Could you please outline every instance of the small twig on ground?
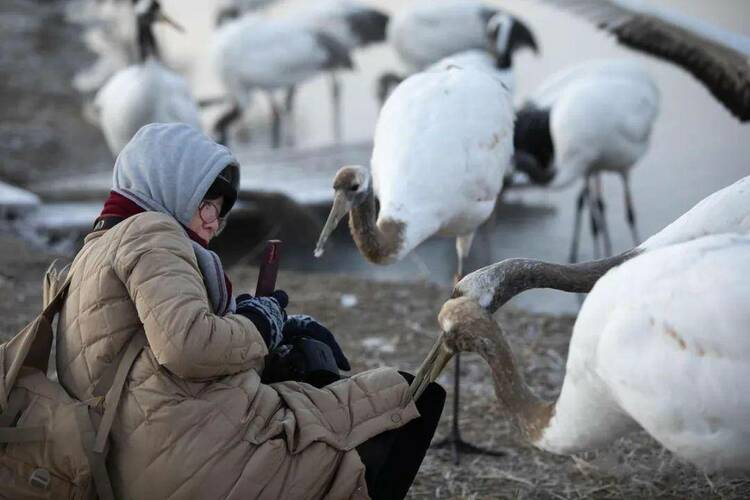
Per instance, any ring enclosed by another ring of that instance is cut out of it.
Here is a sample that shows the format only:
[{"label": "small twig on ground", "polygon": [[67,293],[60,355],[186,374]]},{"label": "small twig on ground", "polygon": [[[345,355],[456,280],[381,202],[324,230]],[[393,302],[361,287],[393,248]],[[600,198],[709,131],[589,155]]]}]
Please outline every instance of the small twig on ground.
[{"label": "small twig on ground", "polygon": [[707,473],[703,472],[703,475],[712,493],[716,492],[715,491],[715,486],[714,484],[709,477]]},{"label": "small twig on ground", "polygon": [[510,473],[503,471],[497,471],[493,473],[486,473],[476,476],[478,480],[479,479],[505,479],[511,481],[520,483],[532,488],[536,487],[530,480],[520,477],[514,475]]}]

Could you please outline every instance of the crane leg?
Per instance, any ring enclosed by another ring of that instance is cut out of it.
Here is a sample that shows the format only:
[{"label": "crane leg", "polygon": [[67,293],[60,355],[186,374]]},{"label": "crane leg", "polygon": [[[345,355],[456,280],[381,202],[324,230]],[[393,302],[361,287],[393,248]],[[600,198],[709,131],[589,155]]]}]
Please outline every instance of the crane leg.
[{"label": "crane leg", "polygon": [[589,190],[588,185],[585,181],[576,201],[576,211],[574,223],[573,238],[568,261],[571,263],[577,262],[581,227],[581,222],[584,205],[588,202],[588,192]]},{"label": "crane leg", "polygon": [[[505,456],[504,452],[482,448],[465,441],[461,436],[459,426],[460,396],[460,353],[457,352],[454,358],[454,383],[453,416],[450,434],[441,440],[431,446],[435,448],[451,447],[453,454],[453,461],[456,466],[460,463],[460,453],[473,454],[480,454],[494,456]],[[461,237],[457,239],[457,249],[468,240],[468,247],[464,247],[467,255],[473,237],[473,233],[468,237]],[[459,251],[459,269],[463,269],[463,259]],[[458,273],[455,277],[454,285],[459,281],[462,275]],[[463,239],[462,243],[458,242]]]},{"label": "crane leg", "polygon": [[604,257],[610,257],[612,254],[612,244],[605,213],[606,207],[603,196],[602,179],[601,174],[595,174],[594,179],[596,190],[596,195],[597,215],[603,243],[603,249]]},{"label": "crane leg", "polygon": [[454,277],[454,285],[457,284],[464,275],[464,263],[468,256],[475,236],[475,232],[470,233],[470,234],[457,237],[456,240],[457,267],[457,271]]},{"label": "crane leg", "polygon": [[291,86],[286,89],[285,100],[285,111],[283,121],[283,129],[284,143],[291,146],[294,145],[295,139],[295,133],[293,115],[294,100],[296,95],[296,86]]},{"label": "crane leg", "polygon": [[634,246],[640,245],[640,239],[636,224],[636,219],[628,175],[625,171],[622,175],[625,199],[626,215],[627,222],[631,231]]},{"label": "crane leg", "polygon": [[241,111],[239,106],[235,103],[232,108],[227,111],[219,118],[214,126],[214,130],[216,135],[216,141],[223,145],[227,145],[228,139],[228,130],[229,126],[241,117]]},{"label": "crane leg", "polygon": [[333,130],[334,140],[336,143],[340,143],[342,139],[341,104],[341,87],[340,82],[335,72],[331,72],[331,90],[332,102],[333,124]]},{"label": "crane leg", "polygon": [[281,127],[282,113],[271,91],[267,93],[271,110],[272,116],[271,130],[272,134],[272,147],[276,148],[280,147],[281,139]]},{"label": "crane leg", "polygon": [[601,254],[600,249],[600,232],[601,230],[598,215],[598,209],[596,201],[596,192],[595,185],[593,181],[593,176],[589,176],[585,179],[588,185],[588,192],[587,203],[589,212],[590,228],[593,246],[593,259],[599,259]]}]

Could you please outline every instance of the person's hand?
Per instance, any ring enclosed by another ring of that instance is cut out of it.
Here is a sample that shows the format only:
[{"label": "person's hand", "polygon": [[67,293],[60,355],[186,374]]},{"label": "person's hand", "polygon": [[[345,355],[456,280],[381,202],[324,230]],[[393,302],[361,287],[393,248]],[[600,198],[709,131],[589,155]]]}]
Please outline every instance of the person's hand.
[{"label": "person's hand", "polygon": [[331,331],[309,315],[290,315],[284,324],[283,329],[283,343],[291,342],[296,337],[305,336],[324,343],[330,347],[337,365],[342,370],[347,371],[351,370],[350,364],[339,345],[336,341]]},{"label": "person's hand", "polygon": [[265,297],[254,297],[249,294],[242,294],[236,297],[236,313],[244,316],[251,320],[261,334],[269,350],[272,350],[282,342],[284,323],[286,319],[285,307],[287,306],[289,301],[288,296],[283,290],[276,290],[271,296]]}]

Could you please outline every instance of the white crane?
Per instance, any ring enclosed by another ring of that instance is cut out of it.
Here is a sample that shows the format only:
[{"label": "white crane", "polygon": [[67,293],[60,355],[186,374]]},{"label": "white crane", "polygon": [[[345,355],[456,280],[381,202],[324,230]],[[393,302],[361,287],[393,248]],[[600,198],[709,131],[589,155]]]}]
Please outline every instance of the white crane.
[{"label": "white crane", "polygon": [[137,30],[134,12],[135,0],[79,0],[71,3],[66,7],[66,17],[69,21],[80,25],[83,30],[83,41],[87,48],[96,55],[95,61],[89,66],[77,72],[73,79],[73,86],[81,93],[94,93],[104,85],[110,77],[118,71],[138,61],[138,48],[136,40]]},{"label": "white crane", "polygon": [[168,69],[159,61],[157,44],[152,31],[152,24],[157,21],[163,21],[182,31],[182,29],[162,13],[158,0],[139,0],[135,8],[137,20],[138,42],[141,62],[119,71],[98,91],[94,100],[94,105],[101,128],[111,152],[116,156],[132,137],[143,125],[156,122],[181,122],[201,128],[199,109],[195,103],[186,80],[176,73]]},{"label": "white crane", "polygon": [[[335,39],[350,52],[384,40],[389,19],[388,15],[363,3],[351,0],[319,0],[308,7],[294,13],[294,19],[302,25],[314,30],[322,32]],[[336,141],[340,141],[342,133],[340,96],[341,92],[339,78],[333,69],[330,74],[333,111],[334,137]],[[292,99],[288,97],[286,102],[291,103]]]},{"label": "white crane", "polygon": [[[280,89],[287,90],[287,100],[291,99],[293,87],[325,71],[345,68],[349,69],[353,67],[348,49],[331,36],[323,32],[307,28],[296,21],[270,19],[251,14],[246,14],[234,20],[230,20],[219,26],[214,35],[213,48],[214,65],[232,101],[232,107],[216,123],[215,128],[219,141],[226,144],[228,127],[241,116],[242,112],[249,107],[253,90],[265,90],[270,103],[272,114],[272,137],[274,147],[281,144],[281,130],[282,110],[273,96],[273,91]],[[286,109],[292,108],[288,101]]]},{"label": "white crane", "polygon": [[[493,55],[493,65],[500,71],[511,71],[512,57],[516,50],[526,47],[538,52],[536,41],[530,29],[518,19],[501,10],[478,1],[468,0],[427,1],[422,0],[398,11],[393,15],[387,31],[388,41],[411,72],[420,71],[449,56],[471,50],[488,51]],[[382,104],[390,92],[404,77],[388,71],[379,77],[378,96]]]},{"label": "white crane", "polygon": [[609,270],[634,257],[657,249],[693,240],[702,236],[729,233],[750,233],[750,175],[705,198],[673,222],[638,246],[619,255],[597,261],[567,265],[520,258],[508,259],[478,270],[464,277],[455,287],[453,296],[468,296],[490,311],[495,311],[513,297],[527,290],[541,288],[549,288],[580,293],[589,292],[599,278]]},{"label": "white crane", "polygon": [[[372,263],[385,264],[401,259],[429,237],[436,235],[455,237],[460,277],[476,230],[492,212],[512,155],[513,109],[508,93],[504,86],[485,71],[469,68],[451,67],[445,70],[418,73],[406,79],[390,96],[382,109],[376,126],[371,167],[349,166],[340,169],[334,179],[335,196],[332,208],[315,250],[315,256],[321,256],[326,241],[341,219],[348,213],[351,234],[363,256]],[[457,453],[462,446],[458,432],[458,359],[457,357],[456,394],[454,401],[454,449]],[[376,214],[376,196],[380,207]]]},{"label": "white crane", "polygon": [[488,362],[499,404],[508,411],[517,430],[536,447],[557,454],[571,454],[604,446],[632,430],[642,428],[674,454],[707,470],[750,470],[750,399],[747,395],[747,381],[750,377],[750,336],[746,335],[750,317],[750,235],[730,233],[708,236],[644,253],[610,271],[597,282],[578,315],[569,345],[565,376],[559,396],[555,402],[541,401],[526,384],[501,329],[487,310],[467,296],[448,300],[438,317],[443,333],[416,376],[412,390],[417,398],[426,381],[435,379],[454,352],[475,351]]},{"label": "white crane", "polygon": [[553,75],[528,97],[524,105],[517,113],[514,141],[516,169],[529,173],[532,179],[548,182],[552,178],[551,187],[562,188],[578,180],[584,180],[577,202],[574,231],[569,261],[576,262],[583,207],[587,205],[590,211],[595,252],[598,252],[599,235],[603,238],[604,255],[611,256],[611,245],[606,224],[599,173],[607,171],[619,174],[623,182],[627,218],[635,245],[639,243],[632,197],[629,184],[629,172],[645,153],[649,145],[651,130],[659,110],[659,91],[654,81],[638,62],[630,60],[606,59],[585,62],[563,70]]},{"label": "white crane", "polygon": [[692,74],[741,122],[750,121],[750,38],[718,27],[697,19],[639,0],[540,0],[545,3],[567,9],[584,17],[615,36],[619,43],[676,64]]}]

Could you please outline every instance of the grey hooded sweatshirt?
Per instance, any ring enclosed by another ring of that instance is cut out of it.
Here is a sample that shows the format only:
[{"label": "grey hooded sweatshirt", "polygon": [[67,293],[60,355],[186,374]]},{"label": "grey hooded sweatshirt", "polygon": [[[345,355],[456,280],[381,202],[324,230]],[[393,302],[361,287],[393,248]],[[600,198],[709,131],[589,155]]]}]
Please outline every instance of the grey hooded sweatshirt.
[{"label": "grey hooded sweatshirt", "polygon": [[[154,123],[142,127],[118,155],[114,169],[112,190],[124,196],[148,211],[155,211],[170,215],[185,227],[189,226],[191,220],[204,196],[218,175],[228,166],[235,179],[239,179],[239,164],[229,149],[216,143],[194,127],[179,123]],[[215,313],[222,315],[234,310],[234,301],[228,292],[224,278],[223,268],[217,255],[194,241],[193,245],[209,296]]]}]

